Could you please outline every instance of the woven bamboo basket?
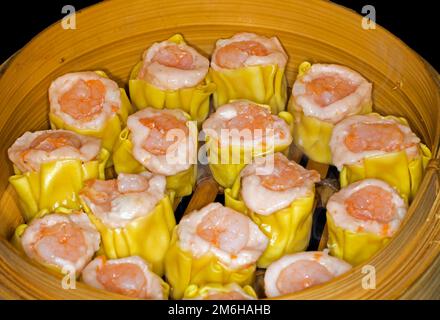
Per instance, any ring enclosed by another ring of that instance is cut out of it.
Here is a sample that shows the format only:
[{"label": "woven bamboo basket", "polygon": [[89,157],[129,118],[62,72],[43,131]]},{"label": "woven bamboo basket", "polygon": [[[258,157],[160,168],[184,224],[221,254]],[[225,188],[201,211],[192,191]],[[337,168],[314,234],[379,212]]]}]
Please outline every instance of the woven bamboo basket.
[{"label": "woven bamboo basket", "polygon": [[[325,1],[207,0],[128,1],[114,0],[101,3],[76,13],[76,30],[64,30],[58,22],[42,32],[3,66],[0,76],[0,149],[0,298],[15,299],[113,299],[121,296],[93,289],[81,283],[73,290],[62,290],[60,284],[60,276],[36,264],[14,249],[8,241],[17,225],[22,222],[14,193],[8,185],[8,177],[13,171],[6,154],[7,149],[24,131],[48,128],[48,104],[47,89],[54,78],[71,71],[102,69],[121,85],[126,84],[132,67],[138,62],[144,49],[153,42],[165,39],[177,32],[182,33],[190,43],[207,55],[211,53],[216,39],[230,36],[239,30],[278,36],[290,56],[287,75],[289,84],[293,83],[298,65],[303,60],[314,62],[333,62],[346,65],[358,71],[374,83],[374,100],[376,110],[381,113],[404,116],[408,119],[413,129],[431,149],[434,155],[428,167],[420,189],[410,208],[404,225],[389,244],[367,263],[376,269],[376,289],[363,289],[361,283],[364,276],[361,265],[331,282],[288,296],[292,299],[363,299],[440,298],[440,168],[439,152],[440,130],[440,85],[438,73],[401,41],[379,26],[371,30],[362,29],[362,17],[344,8]],[[215,198],[218,188],[208,178],[200,182],[188,207],[196,208]],[[318,169],[324,177],[329,168],[309,161],[306,166]],[[293,157],[298,159],[302,156],[293,149]],[[320,248],[326,242],[324,231]]]}]

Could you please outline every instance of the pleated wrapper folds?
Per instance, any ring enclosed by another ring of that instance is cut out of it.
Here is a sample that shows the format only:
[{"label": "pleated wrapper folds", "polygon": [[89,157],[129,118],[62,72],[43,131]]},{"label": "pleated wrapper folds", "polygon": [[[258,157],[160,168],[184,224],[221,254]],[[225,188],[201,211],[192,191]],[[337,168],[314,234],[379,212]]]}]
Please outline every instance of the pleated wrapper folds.
[{"label": "pleated wrapper folds", "polygon": [[174,192],[171,192],[158,202],[154,209],[145,216],[139,217],[130,222],[125,227],[112,228],[108,226],[98,217],[94,215],[88,206],[84,203],[84,210],[101,235],[101,244],[100,253],[111,259],[117,259],[136,255],[141,257],[149,263],[152,271],[161,276],[164,274],[164,261],[165,255],[170,245],[172,231],[176,224],[172,204],[174,200]]},{"label": "pleated wrapper folds", "polygon": [[15,175],[10,177],[9,181],[17,193],[19,202],[24,220],[28,222],[33,219],[36,214],[42,210],[46,209],[52,211],[59,207],[63,207],[69,209],[80,209],[81,205],[78,193],[82,188],[85,181],[91,179],[105,179],[105,172],[106,164],[109,158],[109,153],[106,149],[102,148],[96,160],[89,161],[84,163],[80,160],[72,159],[64,159],[41,164],[39,171],[21,172],[14,166]]},{"label": "pleated wrapper folds", "polygon": [[257,262],[257,266],[261,268],[266,268],[273,262],[282,257],[283,255],[302,251],[306,250],[309,243],[312,227],[314,195],[315,191],[313,189],[308,196],[296,199],[287,207],[268,215],[262,215],[254,212],[247,207],[240,195],[241,183],[240,176],[235,182],[232,188],[225,190],[225,205],[248,216],[253,222],[257,224],[262,232],[267,236],[270,241],[268,246]]},{"label": "pleated wrapper folds", "polygon": [[354,266],[358,265],[368,260],[389,242],[390,237],[373,233],[363,232],[356,232],[342,228],[336,225],[332,217],[327,213],[328,240],[327,245],[331,255],[344,260]]},{"label": "pleated wrapper folds", "polygon": [[[129,83],[129,91],[131,100],[136,107],[140,109],[148,107],[153,107],[159,109],[167,108],[170,109],[181,109],[187,113],[196,121],[200,124],[207,116],[209,112],[209,97],[216,89],[215,83],[208,83],[206,79],[196,87],[184,88],[177,90],[162,90],[142,79],[138,79],[138,75],[144,62],[140,61],[131,71]],[[167,40],[178,44],[186,43],[184,39],[180,34],[176,34]]]},{"label": "pleated wrapper folds", "polygon": [[176,230],[175,228],[172,238],[170,247],[165,258],[165,276],[171,287],[171,297],[174,299],[181,299],[184,295],[185,291],[190,285],[203,286],[211,283],[215,283],[223,285],[234,282],[241,286],[250,285],[254,279],[256,267],[255,263],[240,269],[231,269],[221,263],[215,255],[209,253],[200,257],[194,257],[191,252],[183,250],[180,246]]},{"label": "pleated wrapper folds", "polygon": [[[413,159],[409,160],[405,150],[367,158],[363,159],[362,164],[344,165],[340,173],[340,182],[342,188],[354,182],[369,178],[374,178],[382,180],[394,187],[407,202],[410,202],[414,197],[421,183],[425,169],[432,156],[431,152],[428,147],[421,143],[419,145],[419,155]],[[392,116],[386,116],[382,119],[393,119],[404,125],[408,126],[406,119]]]},{"label": "pleated wrapper folds", "polygon": [[[332,164],[332,160],[331,151],[329,145],[333,130],[335,124],[310,116],[305,115],[301,107],[296,105],[293,95],[290,98],[288,105],[288,111],[294,116],[293,136],[294,142],[297,147],[312,160],[321,163]],[[372,109],[372,103],[366,103],[362,105],[358,114],[364,114],[371,113]],[[299,67],[299,71],[298,76],[303,75],[312,65],[308,62],[303,62]]]},{"label": "pleated wrapper folds", "polygon": [[252,66],[235,69],[227,69],[215,70],[210,67],[208,78],[208,83],[213,83],[217,86],[213,95],[214,107],[216,108],[233,100],[242,99],[246,99],[261,104],[270,105],[272,114],[277,114],[286,109],[287,95],[287,81],[285,75],[285,67],[281,68],[275,64],[274,65],[256,66]]},{"label": "pleated wrapper folds", "polygon": [[[203,286],[191,285],[187,287],[184,294],[183,299],[202,299],[207,296],[213,291],[217,293],[227,293],[231,292],[231,285],[229,284],[224,285],[224,284],[213,283],[209,284]],[[245,293],[253,298],[257,299],[257,295],[252,287],[247,285],[242,288]]]},{"label": "pleated wrapper folds", "polygon": [[[147,170],[142,164],[135,159],[132,152],[133,148],[133,145],[130,139],[130,132],[128,128],[125,128],[121,133],[114,149],[113,158],[113,162],[116,173],[133,173],[135,174],[143,172]],[[192,193],[196,180],[197,172],[197,168],[196,164],[192,164],[189,168],[174,175],[168,176],[166,177],[167,189],[174,191],[176,197],[181,197],[189,195]],[[194,138],[197,143],[197,130],[196,126],[189,126],[190,133]],[[194,149],[198,149],[196,145]]]}]

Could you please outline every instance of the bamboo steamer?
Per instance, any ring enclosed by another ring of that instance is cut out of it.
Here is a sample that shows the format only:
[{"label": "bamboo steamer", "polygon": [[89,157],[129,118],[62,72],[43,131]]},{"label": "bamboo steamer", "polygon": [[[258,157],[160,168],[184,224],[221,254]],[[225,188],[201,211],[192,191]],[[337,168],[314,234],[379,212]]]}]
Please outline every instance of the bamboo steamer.
[{"label": "bamboo steamer", "polygon": [[[60,23],[54,24],[36,37],[5,65],[0,77],[0,131],[1,140],[0,187],[0,297],[11,299],[101,299],[122,298],[121,296],[93,289],[78,282],[76,290],[62,290],[60,284],[61,276],[47,270],[26,258],[11,246],[8,240],[21,219],[14,194],[8,185],[8,177],[13,171],[6,154],[7,149],[24,131],[48,128],[48,104],[47,91],[51,80],[67,72],[102,69],[121,85],[127,84],[130,69],[140,60],[142,51],[153,42],[165,39],[177,32],[182,33],[189,42],[207,55],[211,52],[216,39],[230,36],[239,30],[278,36],[290,56],[287,75],[290,86],[294,81],[297,67],[301,61],[341,63],[355,69],[373,82],[375,107],[380,113],[406,116],[414,130],[433,151],[434,156],[428,167],[419,192],[410,208],[404,225],[391,242],[367,263],[376,268],[376,289],[366,291],[361,285],[364,275],[361,266],[326,284],[287,297],[293,299],[351,299],[440,298],[440,190],[439,171],[440,111],[439,74],[398,39],[379,26],[373,30],[362,30],[362,17],[342,7],[323,1],[208,0],[128,1],[115,0],[103,2],[77,13],[76,30],[63,30]],[[216,188],[206,181],[199,188],[191,204],[193,209],[201,205],[204,200],[215,198]]]}]

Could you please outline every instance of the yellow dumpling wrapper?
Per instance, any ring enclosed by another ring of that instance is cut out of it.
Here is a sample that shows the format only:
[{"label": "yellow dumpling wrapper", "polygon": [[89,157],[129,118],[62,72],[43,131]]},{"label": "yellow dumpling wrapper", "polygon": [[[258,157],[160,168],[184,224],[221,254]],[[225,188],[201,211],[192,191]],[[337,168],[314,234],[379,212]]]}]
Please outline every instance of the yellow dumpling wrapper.
[{"label": "yellow dumpling wrapper", "polygon": [[170,247],[165,258],[165,276],[167,281],[171,287],[171,297],[174,299],[182,299],[186,289],[191,285],[202,286],[211,283],[225,284],[234,282],[241,286],[249,285],[254,280],[256,265],[254,264],[242,269],[233,270],[226,267],[212,254],[208,254],[198,258],[193,257],[191,252],[187,252],[181,249],[179,245],[176,229],[174,229]]},{"label": "yellow dumpling wrapper", "polygon": [[162,199],[148,215],[137,218],[129,223],[125,227],[115,228],[111,228],[107,226],[97,217],[93,214],[88,206],[83,202],[84,210],[101,235],[101,247],[100,252],[110,259],[117,259],[136,255],[141,257],[149,263],[153,271],[161,277],[164,272],[164,258],[170,244],[172,231],[176,224],[172,203],[174,200],[174,193],[172,192]]},{"label": "yellow dumpling wrapper", "polygon": [[390,237],[373,233],[361,232],[355,232],[336,226],[331,216],[327,214],[328,239],[327,246],[332,256],[342,259],[354,266],[362,263],[370,259],[372,256],[386,245],[390,239]]},{"label": "yellow dumpling wrapper", "polygon": [[[306,116],[300,107],[296,105],[293,95],[290,98],[288,106],[288,110],[293,116],[295,121],[293,128],[293,140],[295,145],[312,160],[321,163],[332,164],[332,157],[329,145],[334,126],[332,123],[310,116]],[[309,70],[312,65],[308,62],[303,62],[299,67],[298,76],[301,76]],[[366,114],[372,112],[372,103],[366,103],[361,107],[361,111],[357,114]]]},{"label": "yellow dumpling wrapper", "polygon": [[[212,283],[202,286],[192,285],[188,286],[184,293],[183,299],[189,299],[202,298],[208,295],[213,291],[221,293],[229,293],[233,290],[230,284],[225,284]],[[253,298],[257,299],[257,295],[252,287],[247,285],[242,288],[245,293]]]},{"label": "yellow dumpling wrapper", "polygon": [[[136,79],[144,62],[140,61],[131,71],[129,83],[129,91],[131,100],[137,108],[142,109],[148,107],[153,107],[159,109],[167,108],[170,109],[180,109],[191,115],[190,116],[199,123],[205,120],[209,112],[209,96],[215,91],[216,87],[214,83],[208,83],[205,79],[202,83],[195,87],[189,88],[184,88],[177,90],[162,90],[142,79]],[[176,34],[167,40],[178,44],[185,44],[185,40],[180,34]]]},{"label": "yellow dumpling wrapper", "polygon": [[[137,174],[148,170],[135,159],[132,153],[133,145],[130,139],[130,131],[126,128],[121,133],[114,149],[113,158],[113,162],[116,173],[130,173]],[[167,189],[175,192],[176,197],[182,197],[191,194],[196,181],[197,171],[197,165],[191,165],[189,169],[179,172],[178,174],[166,177]],[[197,137],[197,131],[194,136]]]},{"label": "yellow dumpling wrapper", "polygon": [[102,148],[96,160],[91,161],[84,163],[80,160],[68,159],[55,161],[42,164],[38,172],[28,172],[22,173],[14,166],[15,175],[10,177],[9,181],[17,193],[24,220],[28,222],[33,219],[38,212],[45,209],[52,211],[59,207],[63,207],[69,209],[80,209],[81,205],[79,200],[78,193],[83,187],[83,182],[89,179],[105,179],[105,169],[107,161],[109,158],[109,153],[106,149]]},{"label": "yellow dumpling wrapper", "polygon": [[[124,89],[120,87],[121,106],[116,115],[111,118],[101,130],[81,129],[77,128],[66,123],[59,117],[52,113],[49,113],[50,124],[52,129],[62,129],[72,131],[82,135],[95,137],[101,139],[103,147],[111,153],[120,133],[125,126],[128,117],[134,110],[130,102]],[[108,77],[103,71],[95,71],[99,75],[108,78]],[[108,164],[111,165],[111,158]]]},{"label": "yellow dumpling wrapper", "polygon": [[257,262],[258,268],[265,268],[278,259],[287,254],[303,251],[308,247],[311,233],[313,217],[314,189],[309,196],[297,199],[288,206],[269,215],[262,215],[254,212],[248,208],[246,206],[240,195],[241,183],[241,179],[239,176],[231,189],[226,189],[224,193],[225,195],[225,205],[248,216],[252,221],[258,225],[260,229],[270,240],[268,246]]},{"label": "yellow dumpling wrapper", "polygon": [[[419,147],[420,155],[409,162],[406,152],[404,150],[373,157],[364,158],[362,164],[348,165],[344,165],[340,175],[340,183],[342,188],[352,183],[363,179],[372,178],[383,180],[398,190],[401,196],[407,201],[411,201],[414,197],[419,187],[423,177],[424,171],[428,163],[432,156],[431,152],[427,146],[420,144]],[[407,121],[403,118],[399,118],[391,116],[387,116],[383,119],[393,119],[397,120],[404,125],[408,125]]]},{"label": "yellow dumpling wrapper", "polygon": [[216,89],[213,95],[214,101],[214,107],[216,108],[233,100],[242,99],[250,100],[260,104],[270,105],[273,115],[285,110],[287,99],[287,81],[285,75],[285,68],[280,68],[275,63],[274,65],[258,66],[252,66],[235,69],[226,69],[219,71],[210,68],[207,80],[216,84]]},{"label": "yellow dumpling wrapper", "polygon": [[[206,139],[209,167],[214,178],[223,188],[231,188],[243,168],[252,161],[253,158],[263,156],[271,153],[288,151],[287,150],[290,144],[276,145],[272,148],[256,150],[246,150],[242,147],[237,146],[221,147],[217,147],[219,142],[207,136]],[[292,131],[293,122],[293,118],[290,113],[283,111],[277,115],[284,120],[289,125]],[[229,159],[229,163],[223,163],[222,159]],[[234,155],[237,155],[236,159],[234,159]]]}]

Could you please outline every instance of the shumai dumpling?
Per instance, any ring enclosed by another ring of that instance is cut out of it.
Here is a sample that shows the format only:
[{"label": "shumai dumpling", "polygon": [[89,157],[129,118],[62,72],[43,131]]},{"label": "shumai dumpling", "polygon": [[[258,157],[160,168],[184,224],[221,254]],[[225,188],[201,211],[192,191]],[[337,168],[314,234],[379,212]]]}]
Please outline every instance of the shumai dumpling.
[{"label": "shumai dumpling", "polygon": [[327,219],[329,236],[328,243],[328,247],[332,255],[345,260],[354,265],[360,264],[368,259],[384,246],[398,229],[407,212],[407,205],[404,200],[397,191],[384,181],[375,179],[365,179],[349,185],[331,196],[327,204]]},{"label": "shumai dumpling", "polygon": [[202,286],[211,283],[227,284],[235,282],[239,285],[247,285],[252,282],[256,268],[256,262],[268,245],[268,239],[259,229],[257,225],[248,217],[234,210],[225,207],[219,203],[212,203],[199,210],[184,216],[176,228],[171,245],[165,260],[165,275],[168,282],[171,286],[172,298],[180,299],[189,285]]},{"label": "shumai dumpling", "polygon": [[9,159],[13,162],[15,174],[8,179],[17,192],[23,215],[26,222],[31,220],[38,212],[45,209],[51,211],[61,207],[68,209],[81,209],[78,194],[85,180],[94,178],[105,179],[104,170],[109,156],[108,151],[101,147],[101,140],[93,137],[85,136],[67,130],[44,130],[46,131],[27,132],[20,137],[8,150]]},{"label": "shumai dumpling", "polygon": [[351,115],[370,113],[372,109],[372,85],[362,75],[347,67],[334,64],[312,64],[305,62],[299,66],[298,76],[292,88],[292,95],[289,102],[289,110],[295,118],[294,129],[294,143],[299,148],[311,159],[321,163],[332,164],[332,160],[329,143],[334,126],[340,121]]},{"label": "shumai dumpling", "polygon": [[221,39],[217,41],[211,60],[211,67],[208,80],[216,84],[216,90],[214,93],[214,104],[215,108],[237,99],[248,99],[260,104],[269,105],[272,113],[276,114],[285,110],[287,98],[287,82],[285,76],[285,69],[288,57],[279,40],[275,37],[270,38],[252,33],[238,33],[228,39]]}]

